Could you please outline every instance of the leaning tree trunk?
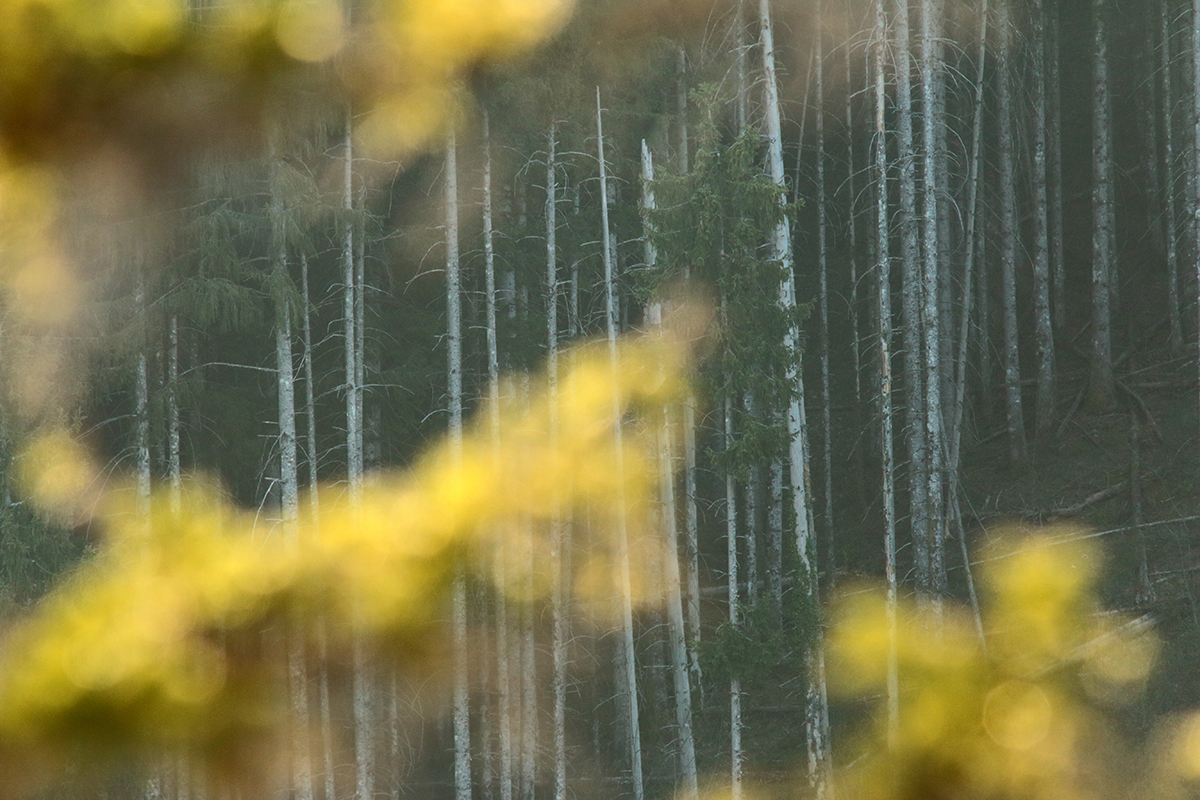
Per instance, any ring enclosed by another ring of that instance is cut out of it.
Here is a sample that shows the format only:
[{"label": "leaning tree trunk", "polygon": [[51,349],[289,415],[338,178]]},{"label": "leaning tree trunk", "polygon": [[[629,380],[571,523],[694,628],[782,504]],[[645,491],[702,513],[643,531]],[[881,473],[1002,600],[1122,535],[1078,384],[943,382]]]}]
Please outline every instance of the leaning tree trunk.
[{"label": "leaning tree trunk", "polygon": [[[631,781],[635,800],[643,800],[644,792],[642,769],[642,755],[633,630],[631,570],[629,560],[628,535],[624,513],[624,498],[617,498],[618,507],[622,510],[618,521],[617,542],[617,578],[621,603],[622,640],[620,669],[626,701]],[[605,286],[606,331],[612,369],[619,369],[616,340],[618,324],[616,272],[609,218],[609,203],[599,86],[596,93],[597,113],[597,133],[602,223],[602,246]],[[622,438],[619,413],[614,399],[614,435],[616,439],[616,468],[623,471]]]},{"label": "leaning tree trunk", "polygon": [[[687,648],[683,606],[675,491],[673,446],[670,434],[671,414],[669,407],[664,407],[662,426],[659,437],[659,470],[662,516],[666,540],[664,567],[667,593],[668,647],[673,684],[679,772],[682,780],[684,800],[696,800],[698,793],[697,772]],[[646,142],[642,140],[643,209],[651,213],[655,208],[653,159]],[[645,247],[644,260],[647,268],[653,270],[657,259],[648,223],[644,236]],[[661,325],[663,311],[660,303],[653,302],[647,312],[652,325]]]}]

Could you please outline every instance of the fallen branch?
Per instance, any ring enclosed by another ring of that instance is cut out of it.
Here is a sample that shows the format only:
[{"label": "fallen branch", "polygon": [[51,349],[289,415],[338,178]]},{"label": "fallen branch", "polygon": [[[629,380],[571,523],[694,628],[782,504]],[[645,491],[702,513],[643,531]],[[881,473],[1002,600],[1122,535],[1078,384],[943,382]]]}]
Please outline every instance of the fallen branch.
[{"label": "fallen branch", "polygon": [[1119,483],[1096,492],[1089,496],[1079,503],[1071,506],[1052,509],[1049,513],[1051,517],[1067,517],[1074,516],[1089,508],[1111,499],[1122,493],[1128,487],[1128,481],[1123,481]]}]

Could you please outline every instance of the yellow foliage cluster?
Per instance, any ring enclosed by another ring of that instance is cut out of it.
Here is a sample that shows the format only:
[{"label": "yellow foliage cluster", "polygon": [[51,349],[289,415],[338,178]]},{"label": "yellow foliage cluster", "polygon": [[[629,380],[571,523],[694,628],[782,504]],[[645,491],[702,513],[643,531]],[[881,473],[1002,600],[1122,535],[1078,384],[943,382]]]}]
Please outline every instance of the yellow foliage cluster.
[{"label": "yellow foliage cluster", "polygon": [[[1095,595],[1101,559],[1077,529],[1061,527],[1036,536],[1003,530],[983,558],[983,639],[973,617],[958,607],[940,613],[929,605],[903,604],[891,618],[882,592],[847,593],[838,603],[829,644],[831,689],[847,697],[886,694],[890,670],[898,680],[899,715],[894,726],[883,713],[875,719],[863,745],[868,753],[845,772],[840,790],[860,798],[899,798],[903,800],[938,798],[1061,800],[1113,797],[1134,790],[1163,792],[1166,772],[1178,777],[1179,769],[1157,770],[1155,757],[1120,737],[1109,710],[1136,697],[1149,677],[1159,645],[1146,620],[1101,612]],[[1177,734],[1170,734],[1171,752],[1187,748]]]},{"label": "yellow foliage cluster", "polygon": [[[280,647],[264,646],[263,631],[290,624],[313,642],[320,632],[334,655],[349,651],[351,634],[408,670],[431,670],[445,649],[448,587],[460,567],[476,582],[488,585],[497,562],[529,562],[530,532],[549,529],[551,520],[586,519],[590,542],[571,581],[582,604],[602,608],[612,595],[619,523],[646,548],[663,548],[645,519],[653,493],[655,436],[635,421],[679,396],[686,348],[680,339],[665,335],[622,342],[615,362],[605,347],[577,350],[555,392],[535,391],[524,403],[505,402],[495,433],[485,413],[461,442],[445,441],[407,474],[378,476],[352,505],[341,490],[324,489],[317,518],[305,517],[294,526],[267,525],[227,504],[214,488],[195,482],[178,500],[165,493],[155,497],[148,517],[134,513],[128,492],[108,497],[100,519],[109,541],[99,554],[9,634],[0,656],[0,797],[13,794],[22,781],[39,777],[30,765],[55,763],[61,759],[165,751],[195,752],[214,769],[247,770],[243,756],[284,724]],[[25,460],[48,459],[28,480],[56,491],[77,473],[71,449],[56,441],[35,442]],[[627,430],[621,447],[613,434],[617,423]],[[634,560],[634,570],[662,560]]]}]

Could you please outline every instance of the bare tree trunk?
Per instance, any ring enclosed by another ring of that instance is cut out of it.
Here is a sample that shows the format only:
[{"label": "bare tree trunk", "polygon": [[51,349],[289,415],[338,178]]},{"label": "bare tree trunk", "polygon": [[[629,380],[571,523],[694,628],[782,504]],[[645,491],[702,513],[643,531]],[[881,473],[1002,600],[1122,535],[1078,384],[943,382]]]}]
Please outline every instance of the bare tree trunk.
[{"label": "bare tree trunk", "polygon": [[1045,0],[1033,0],[1031,5],[1033,40],[1031,48],[1034,61],[1031,75],[1034,151],[1033,180],[1033,227],[1034,241],[1033,264],[1035,335],[1038,364],[1035,416],[1038,435],[1043,436],[1050,430],[1055,414],[1054,404],[1055,362],[1051,312],[1049,246],[1049,219],[1046,166],[1046,124],[1047,110],[1045,86],[1046,82],[1044,51],[1045,31]]},{"label": "bare tree trunk", "polygon": [[141,331],[141,342],[138,349],[135,384],[136,476],[136,511],[140,520],[148,520],[150,508],[151,482],[150,433],[149,418],[149,384],[147,347],[145,333],[147,325],[145,286],[145,278],[139,269],[135,293],[135,306]]},{"label": "bare tree trunk", "polygon": [[[1198,291],[1200,288],[1200,0],[1192,0],[1192,26],[1191,45],[1193,58],[1192,62],[1193,130],[1193,144],[1191,174],[1193,195],[1190,199],[1191,207],[1194,256],[1196,267]],[[1200,303],[1197,304],[1198,344],[1200,346]]]},{"label": "bare tree trunk", "polygon": [[1174,68],[1172,57],[1170,15],[1167,2],[1159,3],[1160,50],[1159,69],[1163,115],[1163,156],[1162,173],[1164,177],[1164,217],[1163,221],[1167,268],[1169,331],[1169,350],[1174,356],[1183,353],[1183,339],[1181,315],[1181,302],[1178,275],[1176,181],[1174,134],[1174,96],[1172,74]]},{"label": "bare tree trunk", "polygon": [[[553,566],[556,573],[553,597],[553,714],[555,778],[554,783],[554,800],[566,800],[568,789],[565,726],[567,676],[566,671],[569,603],[564,565],[570,545],[567,526],[562,520],[553,520]],[[547,370],[551,412],[551,438],[557,437],[558,331],[558,306],[559,284],[557,270],[556,230],[557,226],[556,124],[552,121],[549,136],[546,179],[547,305]]]},{"label": "bare tree trunk", "polygon": [[1095,49],[1093,67],[1093,192],[1092,199],[1093,221],[1092,284],[1092,340],[1088,404],[1095,410],[1107,408],[1113,400],[1114,380],[1111,347],[1111,304],[1113,292],[1114,223],[1111,135],[1111,101],[1108,83],[1108,66],[1106,25],[1108,12],[1106,0],[1092,0]]},{"label": "bare tree trunk", "polygon": [[[729,626],[736,632],[740,627],[739,600],[736,496],[735,480],[731,467],[725,474],[725,507],[727,550],[727,570]],[[730,700],[731,800],[740,800],[742,795],[743,761],[742,739],[743,729],[740,679],[733,677],[730,682]],[[727,451],[733,448],[732,400],[727,395],[724,400],[724,444]]]},{"label": "bare tree trunk", "polygon": [[[790,482],[798,557],[796,580],[817,619],[817,567],[812,556],[815,544],[811,530],[807,465],[807,435],[804,406],[804,386],[798,347],[799,331],[793,318],[784,335],[784,349],[789,359],[784,375],[791,391],[786,416],[790,461]],[[770,5],[770,0],[759,0],[760,38],[764,72],[766,133],[768,176],[777,187],[785,187],[782,149],[781,118]],[[828,762],[827,716],[822,706],[824,691],[819,671],[810,669],[810,686],[806,716],[806,724],[810,764],[810,780],[818,797],[825,797]],[[770,257],[781,265],[783,277],[779,287],[779,305],[791,314],[796,310],[796,294],[790,226],[785,216],[776,224],[769,246]],[[815,645],[808,655],[810,668],[817,663],[820,635],[819,626],[814,636]]]},{"label": "bare tree trunk", "polygon": [[[484,240],[486,298],[486,330],[489,388],[490,423],[494,457],[499,459],[498,442],[500,424],[498,375],[499,371],[497,324],[498,296],[495,275],[492,181],[492,165],[489,116],[485,109],[482,118],[482,133],[484,153],[482,224]],[[509,650],[507,587],[504,558],[497,559],[496,641],[496,653],[500,754],[500,800],[513,800],[512,708],[509,663],[511,656]]]},{"label": "bare tree trunk", "polygon": [[822,427],[822,463],[824,519],[824,566],[827,583],[832,586],[836,565],[835,560],[832,464],[832,429],[830,407],[829,330],[825,165],[824,58],[820,0],[817,0],[815,64],[816,96],[815,122],[817,141],[816,167],[817,171],[818,265],[819,346],[821,377]]},{"label": "bare tree trunk", "polygon": [[940,302],[942,260],[939,250],[942,224],[939,218],[939,200],[944,189],[939,184],[939,130],[944,123],[944,113],[940,106],[941,94],[938,42],[940,31],[940,12],[936,0],[922,0],[920,71],[922,85],[923,203],[922,293],[924,384],[924,429],[927,457],[926,496],[927,512],[924,516],[928,527],[922,532],[927,550],[927,573],[917,579],[940,615],[941,597],[945,590],[944,549],[945,515],[943,505],[944,456],[942,398],[942,326]]},{"label": "bare tree trunk", "polygon": [[346,423],[348,480],[352,502],[357,503],[361,496],[361,485],[363,469],[361,423],[357,398],[358,355],[357,314],[356,308],[355,227],[351,218],[355,209],[352,140],[352,116],[347,112],[344,145],[343,184],[342,206],[347,216],[342,233],[342,253],[344,342],[346,385]]},{"label": "bare tree trunk", "polygon": [[872,49],[874,58],[875,128],[873,151],[875,190],[876,312],[879,329],[879,350],[880,368],[879,385],[881,466],[888,634],[887,689],[888,738],[889,749],[895,748],[898,725],[898,685],[896,619],[897,588],[896,565],[896,534],[892,410],[890,266],[887,181],[888,171],[886,139],[886,93],[885,64],[888,36],[884,0],[875,0],[875,29]]},{"label": "bare tree trunk", "polygon": [[[448,341],[448,397],[450,438],[457,455],[461,458],[463,417],[461,286],[458,235],[457,145],[453,130],[447,137],[445,198],[446,216],[446,261]],[[454,779],[456,800],[471,800],[471,761],[468,690],[470,657],[467,636],[467,610],[465,578],[460,569],[455,577],[453,591],[454,679],[453,687]]]},{"label": "bare tree trunk", "polygon": [[1061,94],[1059,80],[1059,48],[1060,30],[1059,13],[1056,3],[1051,3],[1048,10],[1049,18],[1046,28],[1046,64],[1048,160],[1049,164],[1048,209],[1053,326],[1053,333],[1061,336],[1065,328],[1066,310],[1062,184],[1061,103]]},{"label": "bare tree trunk", "polygon": [[178,393],[179,379],[178,316],[171,313],[168,324],[167,406],[168,470],[171,508],[173,512],[178,513],[181,505],[181,457],[179,399]]},{"label": "bare tree trunk", "polygon": [[[617,562],[618,580],[621,596],[622,631],[621,666],[625,691],[630,757],[631,779],[635,800],[643,800],[644,792],[642,769],[642,756],[632,617],[632,590],[626,525],[623,511],[618,522]],[[618,323],[616,273],[609,219],[609,205],[607,187],[607,169],[604,154],[604,144],[599,86],[597,88],[597,132],[602,220],[602,241],[605,276],[606,316],[606,330],[613,371],[618,370],[616,340]],[[618,411],[614,398],[614,432],[617,448],[617,468],[623,471],[622,436]],[[621,509],[624,505],[624,497],[616,499]]]},{"label": "bare tree trunk", "polygon": [[[674,472],[675,458],[670,434],[671,418],[670,409],[664,406],[662,427],[659,434],[659,469],[662,515],[667,543],[664,570],[667,587],[667,606],[670,667],[673,679],[676,730],[680,776],[683,781],[683,800],[696,800],[698,793],[697,773],[687,649],[679,561],[679,549]],[[656,207],[653,187],[654,175],[653,160],[646,142],[642,140],[642,177],[643,185],[642,208],[652,212]],[[652,231],[648,225],[644,233],[644,258],[647,268],[654,268],[657,258],[651,235]],[[654,301],[647,310],[651,325],[661,325],[663,311],[660,303]]]},{"label": "bare tree trunk", "polygon": [[1010,462],[1015,465],[1025,464],[1028,455],[1025,436],[1020,381],[1016,293],[1016,261],[1018,249],[1018,234],[1014,170],[1012,125],[1014,116],[1010,91],[1012,65],[1010,51],[1012,41],[1011,0],[999,0],[997,29],[998,37],[997,78],[998,125],[1001,205],[1000,216],[1002,302],[1004,321],[1004,364],[1007,432]]},{"label": "bare tree trunk", "polygon": [[896,22],[894,45],[897,88],[897,118],[900,177],[900,235],[902,266],[902,317],[905,375],[906,440],[909,457],[909,489],[910,525],[917,575],[929,575],[929,550],[925,534],[929,528],[928,499],[928,457],[924,427],[925,396],[920,358],[922,350],[921,307],[921,272],[916,201],[916,190],[908,0],[895,0]]}]

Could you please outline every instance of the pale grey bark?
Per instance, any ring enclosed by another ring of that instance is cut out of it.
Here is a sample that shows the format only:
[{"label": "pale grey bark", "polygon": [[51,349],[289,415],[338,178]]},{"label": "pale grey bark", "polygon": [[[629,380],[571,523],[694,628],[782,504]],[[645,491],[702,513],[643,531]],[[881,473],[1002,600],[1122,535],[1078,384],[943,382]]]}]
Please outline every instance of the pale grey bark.
[{"label": "pale grey bark", "polygon": [[[666,543],[664,565],[667,595],[668,649],[673,686],[679,774],[682,784],[682,797],[686,800],[697,800],[698,785],[687,646],[684,619],[676,506],[673,445],[670,433],[671,423],[671,409],[664,406],[662,426],[659,433],[659,463],[660,501]],[[646,142],[642,139],[642,206],[645,211],[653,211],[656,207],[653,185],[654,177],[653,159]],[[648,224],[644,234],[644,260],[646,268],[653,268],[658,260]],[[660,302],[651,302],[647,312],[651,326],[661,326],[663,309]]]},{"label": "pale grey bark", "polygon": [[1033,57],[1031,80],[1033,121],[1034,157],[1032,180],[1033,200],[1033,263],[1035,335],[1038,368],[1035,413],[1037,431],[1041,436],[1049,431],[1055,415],[1055,365],[1051,310],[1051,284],[1049,246],[1049,213],[1047,191],[1046,77],[1044,52],[1045,30],[1045,0],[1032,0],[1031,6],[1033,43],[1031,48]]},{"label": "pale grey bark", "polygon": [[[461,280],[460,273],[457,162],[456,134],[451,130],[446,141],[445,215],[447,312],[447,348],[449,435],[456,456],[461,457],[463,429],[463,387]],[[454,580],[452,603],[453,607],[454,680],[453,685],[454,779],[456,800],[471,800],[471,757],[468,692],[470,664],[467,631],[467,610],[465,577],[460,566]]]},{"label": "pale grey bark", "polygon": [[[1200,279],[1200,0],[1192,0],[1192,29],[1191,33],[1192,63],[1192,85],[1193,103],[1192,112],[1193,142],[1191,172],[1191,185],[1193,194],[1190,199],[1192,219],[1193,249],[1197,278]],[[1200,302],[1197,306],[1198,331],[1200,331]]]},{"label": "pale grey bark", "polygon": [[923,339],[924,436],[927,457],[925,530],[921,532],[926,555],[917,562],[926,568],[925,575],[918,573],[918,582],[940,614],[941,596],[945,592],[944,547],[945,515],[943,505],[944,456],[942,398],[942,310],[940,306],[942,257],[940,253],[942,224],[939,216],[939,200],[944,188],[939,183],[938,155],[941,138],[939,129],[944,125],[944,113],[941,107],[941,71],[939,66],[940,4],[934,0],[921,0],[920,66],[923,105],[922,124],[923,162],[921,296]]},{"label": "pale grey bark", "polygon": [[916,192],[914,133],[908,0],[894,0],[896,10],[893,49],[895,55],[900,211],[899,219],[902,273],[901,317],[902,321],[905,375],[905,437],[909,458],[908,477],[911,532],[918,575],[929,575],[929,550],[924,537],[929,528],[927,492],[928,488],[928,457],[924,427],[925,396],[920,358],[922,350],[921,321],[921,270]]},{"label": "pale grey bark", "polygon": [[356,382],[358,373],[355,248],[355,227],[352,220],[355,207],[354,196],[354,182],[352,116],[347,110],[343,162],[342,210],[346,217],[343,223],[341,252],[343,287],[343,327],[345,366],[347,469],[351,501],[357,503],[360,498],[363,467],[362,440]]},{"label": "pale grey bark", "polygon": [[182,482],[179,401],[178,393],[179,385],[179,372],[178,315],[171,314],[168,321],[167,382],[166,400],[167,404],[167,452],[170,501],[172,511],[176,513],[180,512]]},{"label": "pale grey bark", "polygon": [[1066,314],[1063,215],[1062,180],[1061,93],[1059,82],[1059,48],[1060,30],[1059,13],[1056,3],[1050,3],[1046,28],[1046,82],[1048,157],[1049,174],[1048,179],[1048,206],[1053,326],[1054,334],[1061,335],[1064,329]]},{"label": "pale grey bark", "polygon": [[[807,452],[807,428],[804,409],[804,386],[799,353],[799,330],[793,318],[784,335],[784,350],[790,355],[784,378],[791,390],[786,416],[790,466],[790,483],[798,558],[796,581],[806,594],[806,601],[815,610],[817,606],[816,588],[817,570],[812,555],[815,543],[812,538]],[[780,104],[770,0],[759,0],[760,39],[765,87],[764,107],[768,176],[780,190],[780,203],[784,200],[785,179],[783,165]],[[808,656],[810,681],[806,714],[806,730],[810,760],[810,782],[818,797],[824,797],[827,789],[828,754],[827,717],[823,708],[824,687],[815,667],[821,639],[819,626],[813,637],[815,643]],[[768,244],[770,257],[781,265],[783,275],[778,292],[778,302],[786,312],[794,313],[797,305],[790,226],[785,216],[776,225]]]},{"label": "pale grey bark", "polygon": [[1176,190],[1173,70],[1171,21],[1167,2],[1159,3],[1159,27],[1160,35],[1158,73],[1161,83],[1163,143],[1164,208],[1163,222],[1168,288],[1169,349],[1174,356],[1183,352],[1183,340],[1179,283],[1178,244]]},{"label": "pale grey bark", "polygon": [[135,292],[135,306],[139,325],[142,331],[142,340],[138,349],[135,372],[135,415],[136,449],[135,493],[137,514],[140,520],[147,520],[150,511],[151,471],[149,409],[149,384],[147,346],[145,342],[146,314],[145,279],[139,271]]},{"label": "pale grey bark", "polygon": [[[496,283],[493,214],[492,163],[489,113],[485,110],[481,119],[484,157],[482,219],[484,246],[486,340],[489,387],[490,434],[492,438],[494,457],[499,458],[498,446],[500,429],[499,356],[497,329],[497,311],[499,300]],[[509,665],[511,660],[508,623],[507,578],[504,558],[498,558],[496,568],[497,596],[495,612],[496,626],[497,705],[500,758],[499,778],[500,800],[513,800],[513,714]]]},{"label": "pale grey bark", "polygon": [[972,120],[971,148],[968,157],[967,198],[965,211],[966,229],[964,235],[965,248],[963,269],[962,308],[958,340],[954,397],[947,434],[948,455],[947,459],[948,495],[952,503],[958,489],[958,467],[965,411],[967,373],[972,327],[983,329],[973,320],[974,312],[976,273],[982,271],[982,260],[975,259],[977,231],[983,123],[985,109],[984,96],[987,62],[989,0],[981,0],[980,7],[979,45],[974,90],[974,104]]},{"label": "pale grey bark", "polygon": [[1007,438],[1010,463],[1022,464],[1028,459],[1020,384],[1016,282],[1016,262],[1018,251],[1017,199],[1014,180],[1013,131],[1014,110],[1011,95],[1011,81],[1012,63],[1010,51],[1013,38],[1010,0],[1002,0],[998,3],[997,36],[997,112],[1000,194],[1000,255],[1003,320],[1003,357]]},{"label": "pale grey bark", "polygon": [[1107,0],[1092,0],[1094,34],[1093,89],[1092,288],[1090,374],[1088,401],[1093,410],[1107,408],[1114,398],[1114,381],[1111,336],[1111,309],[1115,250],[1114,233],[1114,193],[1111,139],[1111,100],[1108,76],[1107,33]]},{"label": "pale grey bark", "polygon": [[[617,577],[621,598],[621,637],[620,664],[627,717],[631,781],[635,800],[643,800],[644,794],[642,767],[642,754],[632,618],[632,591],[626,522],[623,509],[618,520],[617,543]],[[612,369],[618,369],[616,340],[618,324],[616,269],[609,218],[608,178],[605,158],[600,91],[598,86],[596,92],[598,161],[601,187],[601,236],[605,284],[606,332]],[[614,435],[616,439],[616,468],[623,471],[622,440],[619,411],[614,395]],[[624,496],[615,498],[619,508],[624,509]]]},{"label": "pale grey bark", "polygon": [[889,750],[895,747],[899,716],[896,620],[897,593],[895,496],[894,475],[891,341],[892,327],[888,200],[887,182],[888,178],[886,115],[886,87],[885,68],[888,33],[884,0],[875,0],[875,30],[872,45],[874,73],[874,123],[873,160],[875,187],[876,312],[879,342],[879,382],[880,444],[886,588],[886,608],[888,632],[887,681],[887,725]]},{"label": "pale grey bark", "polygon": [[[727,550],[728,617],[731,628],[736,631],[741,627],[739,603],[736,487],[733,473],[730,468],[725,475],[725,511]],[[733,677],[730,682],[730,750],[731,754],[730,793],[731,800],[741,800],[742,788],[744,755],[742,747],[743,724],[742,719],[742,695],[739,678]],[[724,400],[724,448],[729,451],[733,446],[732,400],[727,395]]]},{"label": "pale grey bark", "polygon": [[[565,564],[569,547],[568,526],[561,520],[556,519],[551,521],[553,542],[552,564],[556,574],[552,599],[553,631],[552,653],[553,671],[554,800],[566,800],[568,790],[565,724],[567,676],[566,672],[569,602]],[[550,437],[557,438],[558,340],[558,310],[559,288],[556,239],[557,225],[556,123],[552,121],[549,133],[546,178],[547,371],[550,406]]]},{"label": "pale grey bark", "polygon": [[821,388],[822,461],[824,528],[823,544],[826,580],[832,585],[836,566],[834,554],[835,549],[832,466],[832,427],[830,405],[829,322],[827,229],[827,206],[825,155],[825,122],[824,57],[822,29],[821,2],[817,1],[815,63],[816,94],[815,123],[817,142],[816,148],[817,218],[819,345]]},{"label": "pale grey bark", "polygon": [[[285,536],[293,540],[299,535],[298,465],[296,436],[294,378],[290,303],[284,298],[276,298],[274,329],[276,348],[277,397],[279,433],[281,496],[281,514]],[[314,792],[308,735],[308,686],[303,624],[299,618],[291,618],[289,622],[287,639],[289,686],[292,713],[291,732],[292,781],[297,800],[312,800]],[[276,269],[286,269],[281,245]]]}]

